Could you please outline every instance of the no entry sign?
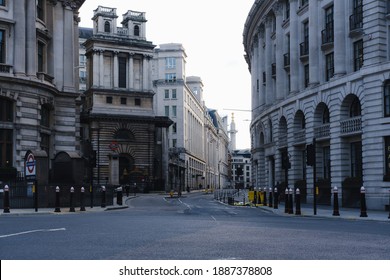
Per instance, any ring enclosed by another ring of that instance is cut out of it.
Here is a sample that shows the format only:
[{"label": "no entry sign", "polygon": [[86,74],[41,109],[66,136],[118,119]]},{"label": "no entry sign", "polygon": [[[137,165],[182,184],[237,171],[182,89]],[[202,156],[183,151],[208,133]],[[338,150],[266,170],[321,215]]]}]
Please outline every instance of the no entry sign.
[{"label": "no entry sign", "polygon": [[28,154],[25,165],[25,175],[27,178],[31,178],[36,176],[36,163],[34,155],[31,153],[29,154]]}]

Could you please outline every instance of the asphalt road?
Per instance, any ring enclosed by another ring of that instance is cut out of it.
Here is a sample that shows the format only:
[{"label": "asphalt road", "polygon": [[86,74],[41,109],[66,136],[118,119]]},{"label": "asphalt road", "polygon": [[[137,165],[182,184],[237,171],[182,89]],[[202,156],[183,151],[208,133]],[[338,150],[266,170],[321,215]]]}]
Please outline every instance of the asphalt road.
[{"label": "asphalt road", "polygon": [[390,223],[386,222],[331,219],[315,217],[281,216],[266,212],[258,208],[236,207],[225,205],[213,200],[213,196],[200,193],[191,193],[179,198],[168,198],[162,195],[143,195],[127,201],[129,209],[91,213],[63,214],[54,215],[0,216],[0,259],[41,260],[85,259],[90,260],[110,259],[151,260],[161,259],[168,260],[233,260],[237,259],[250,260],[262,259],[277,260],[315,260],[390,259]]}]

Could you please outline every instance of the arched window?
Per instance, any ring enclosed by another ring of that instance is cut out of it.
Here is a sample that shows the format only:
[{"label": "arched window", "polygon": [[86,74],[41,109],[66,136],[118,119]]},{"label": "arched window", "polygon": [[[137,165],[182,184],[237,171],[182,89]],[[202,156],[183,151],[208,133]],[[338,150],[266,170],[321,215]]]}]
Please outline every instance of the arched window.
[{"label": "arched window", "polygon": [[360,102],[358,98],[356,98],[352,101],[350,109],[350,115],[351,119],[353,117],[361,116],[361,107]]},{"label": "arched window", "polygon": [[135,25],[134,28],[134,36],[140,36],[140,29],[139,25]]},{"label": "arched window", "polygon": [[111,25],[109,21],[106,21],[104,27],[104,32],[110,33],[111,31]]},{"label": "arched window", "polygon": [[322,122],[323,124],[330,123],[330,116],[328,107],[325,107],[323,111]]},{"label": "arched window", "polygon": [[386,117],[390,117],[390,80],[386,80],[384,84],[384,97],[383,95],[384,101],[384,116]]},{"label": "arched window", "polygon": [[135,138],[132,132],[126,129],[120,129],[115,133],[114,138],[114,139],[118,140],[131,141],[135,140]]}]

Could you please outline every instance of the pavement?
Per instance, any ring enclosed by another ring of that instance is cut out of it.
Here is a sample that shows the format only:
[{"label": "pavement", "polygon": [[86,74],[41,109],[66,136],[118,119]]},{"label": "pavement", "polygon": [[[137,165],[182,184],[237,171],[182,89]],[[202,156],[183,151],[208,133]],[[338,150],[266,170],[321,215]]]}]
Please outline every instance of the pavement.
[{"label": "pavement", "polygon": [[[318,205],[317,204],[316,215],[314,215],[314,208],[312,204],[301,204],[301,214],[298,215],[294,204],[293,214],[285,213],[285,207],[284,203],[280,203],[277,208],[263,205],[235,206],[230,207],[247,207],[256,208],[279,216],[302,217],[316,217],[336,219],[362,220],[381,221],[390,222],[390,213],[387,211],[380,211],[367,209],[366,213],[368,217],[361,217],[361,210],[356,208],[339,208],[339,215],[333,215],[334,211],[332,206]],[[55,208],[39,208],[37,212],[33,208],[27,209],[10,209],[10,213],[4,213],[2,209],[0,212],[0,216],[15,216],[28,215],[51,214],[59,215],[66,214],[80,214],[116,210],[129,208],[125,201],[138,197],[137,196],[124,196],[122,205],[118,205],[114,199],[114,204],[106,207],[95,206],[92,208],[88,205],[84,206],[86,211],[80,211],[80,207],[75,207],[75,212],[70,212],[70,208],[60,208],[60,212],[55,212]],[[169,198],[168,194],[166,197]]]},{"label": "pavement", "polygon": [[[385,211],[373,210],[367,209],[366,214],[367,217],[361,217],[360,215],[362,214],[360,208],[347,208],[339,207],[339,216],[333,215],[334,211],[333,206],[317,205],[316,210],[316,214],[314,214],[314,209],[313,204],[307,204],[305,203],[301,204],[301,214],[299,215],[296,214],[296,206],[294,202],[293,214],[285,213],[285,206],[284,202],[280,203],[277,208],[261,205],[256,205],[248,203],[248,190],[242,190],[234,194],[234,199],[235,205],[231,207],[249,207],[256,208],[272,213],[276,215],[285,216],[298,217],[316,217],[336,219],[363,220],[380,221],[390,222],[390,215],[389,211]],[[223,202],[223,192],[215,195],[214,198],[218,198],[221,199],[221,203],[227,204],[227,200],[225,195],[225,202]]]},{"label": "pavement", "polygon": [[74,207],[75,212],[70,212],[70,207],[61,207],[59,212],[55,212],[55,208],[38,208],[36,212],[34,208],[22,209],[12,209],[11,207],[9,213],[5,213],[1,209],[0,216],[21,216],[28,215],[51,214],[59,215],[68,214],[79,214],[99,212],[124,209],[128,208],[126,201],[129,199],[135,198],[137,196],[131,196],[127,197],[123,197],[123,201],[122,205],[117,204],[115,198],[113,205],[109,205],[105,207],[97,206],[90,207],[90,205],[85,205],[85,211],[80,211],[80,207]]}]

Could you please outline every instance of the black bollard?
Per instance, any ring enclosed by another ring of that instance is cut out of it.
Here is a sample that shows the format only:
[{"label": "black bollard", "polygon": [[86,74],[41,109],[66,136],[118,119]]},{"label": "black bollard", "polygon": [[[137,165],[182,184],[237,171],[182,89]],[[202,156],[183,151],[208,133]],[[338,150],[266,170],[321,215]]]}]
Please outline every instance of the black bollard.
[{"label": "black bollard", "polygon": [[298,187],[296,190],[295,196],[296,210],[295,215],[301,215],[301,204],[300,191]]},{"label": "black bollard", "polygon": [[70,208],[69,212],[75,212],[75,209],[73,205],[74,188],[75,187],[71,187],[70,190]]},{"label": "black bollard", "polygon": [[273,206],[273,193],[272,188],[269,188],[269,202],[268,206],[272,208]]},{"label": "black bollard", "polygon": [[84,200],[85,188],[83,187],[81,187],[80,202],[80,211],[86,211],[85,206]]},{"label": "black bollard", "polygon": [[334,197],[333,206],[333,216],[340,216],[339,210],[338,199],[338,188],[335,186],[333,189],[333,199]]},{"label": "black bollard", "polygon": [[102,186],[101,189],[102,194],[101,203],[101,207],[104,208],[106,207],[106,190],[105,186]]},{"label": "black bollard", "polygon": [[9,186],[7,185],[5,185],[4,190],[4,194],[3,209],[3,213],[10,213],[10,207],[9,190]]},{"label": "black bollard", "polygon": [[264,206],[267,206],[267,189],[268,188],[264,187],[264,197],[263,202]]},{"label": "black bollard", "polygon": [[288,188],[286,188],[285,191],[285,209],[284,213],[289,213],[289,195],[288,197],[289,193]]},{"label": "black bollard", "polygon": [[32,187],[33,191],[34,205],[35,212],[38,212],[38,185],[36,180],[33,184],[33,189]]},{"label": "black bollard", "polygon": [[89,190],[90,192],[90,208],[93,208],[93,186],[91,182]]},{"label": "black bollard", "polygon": [[56,190],[55,206],[55,211],[53,212],[61,212],[60,207],[60,189],[57,185]]},{"label": "black bollard", "polygon": [[274,209],[278,209],[278,190],[276,186],[274,189]]},{"label": "black bollard", "polygon": [[122,205],[123,203],[123,192],[122,187],[118,187],[117,190],[117,203],[118,205]]},{"label": "black bollard", "polygon": [[293,191],[290,187],[289,192],[289,206],[288,213],[290,214],[294,214],[294,210],[293,197]]},{"label": "black bollard", "polygon": [[363,187],[362,186],[360,191],[361,195],[361,212],[360,217],[368,217],[367,215],[367,211],[365,195],[365,188]]}]

